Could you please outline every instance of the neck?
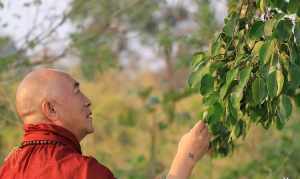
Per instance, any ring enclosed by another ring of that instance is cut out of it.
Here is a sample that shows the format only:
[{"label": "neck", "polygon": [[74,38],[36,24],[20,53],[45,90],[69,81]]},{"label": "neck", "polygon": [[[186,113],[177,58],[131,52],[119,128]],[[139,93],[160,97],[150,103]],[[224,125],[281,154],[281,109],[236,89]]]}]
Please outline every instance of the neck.
[{"label": "neck", "polygon": [[86,133],[78,133],[71,129],[67,126],[62,123],[61,121],[56,121],[54,122],[44,117],[38,116],[30,116],[26,117],[22,117],[23,123],[26,124],[42,124],[40,123],[49,124],[53,124],[64,128],[71,132],[76,138],[78,141],[79,143],[86,135]]}]

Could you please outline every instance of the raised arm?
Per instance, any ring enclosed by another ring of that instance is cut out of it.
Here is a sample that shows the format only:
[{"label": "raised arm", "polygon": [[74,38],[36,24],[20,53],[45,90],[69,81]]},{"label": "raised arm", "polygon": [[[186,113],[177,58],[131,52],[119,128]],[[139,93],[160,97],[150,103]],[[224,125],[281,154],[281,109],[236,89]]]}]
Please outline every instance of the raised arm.
[{"label": "raised arm", "polygon": [[188,179],[191,174],[194,167],[198,160],[200,160],[208,150],[209,146],[209,143],[210,135],[208,131],[207,127],[203,122],[199,121],[189,132],[184,135],[183,136],[180,141],[178,146],[178,150],[172,163],[170,170],[168,174],[167,179]]}]

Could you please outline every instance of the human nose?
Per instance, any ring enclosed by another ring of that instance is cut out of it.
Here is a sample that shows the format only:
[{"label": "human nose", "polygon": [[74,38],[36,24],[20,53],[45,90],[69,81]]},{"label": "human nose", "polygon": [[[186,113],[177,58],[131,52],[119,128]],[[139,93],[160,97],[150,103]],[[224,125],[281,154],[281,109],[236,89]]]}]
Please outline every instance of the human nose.
[{"label": "human nose", "polygon": [[91,103],[90,102],[86,102],[85,105],[86,107],[90,107],[91,105]]},{"label": "human nose", "polygon": [[85,99],[85,102],[86,100],[85,105],[86,107],[90,107],[91,106],[91,102],[89,98],[85,96],[84,95]]}]

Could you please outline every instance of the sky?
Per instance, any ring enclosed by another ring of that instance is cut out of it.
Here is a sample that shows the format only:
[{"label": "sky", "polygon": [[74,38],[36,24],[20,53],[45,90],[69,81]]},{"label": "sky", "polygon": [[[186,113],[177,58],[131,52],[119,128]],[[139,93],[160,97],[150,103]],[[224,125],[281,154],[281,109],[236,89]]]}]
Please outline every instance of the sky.
[{"label": "sky", "polygon": [[[7,35],[12,37],[18,47],[22,47],[24,44],[24,40],[27,35],[31,39],[32,39],[40,34],[47,33],[52,26],[58,23],[62,16],[63,12],[68,10],[70,0],[64,0],[60,1],[54,0],[45,0],[39,5],[31,5],[32,0],[2,0],[4,7],[3,9],[0,9],[0,35]],[[64,46],[68,44],[68,35],[75,30],[70,22],[66,22],[60,27],[57,30],[50,39],[52,48],[59,51]],[[39,0],[34,0],[37,2]]]},{"label": "sky", "polygon": [[[60,21],[63,13],[69,11],[71,0],[0,0],[3,4],[4,8],[0,10],[0,35],[7,35],[11,37],[19,48],[24,46],[24,38],[32,39],[36,37],[37,35],[49,32],[49,29]],[[156,54],[158,54],[158,47],[149,47],[142,45],[141,41],[134,32],[130,36],[135,38],[129,38],[129,47],[133,50],[139,49],[138,51],[145,61],[141,62],[140,65],[151,70],[156,70],[164,65]],[[51,50],[51,52],[59,55],[70,42],[69,35],[76,30],[75,29],[71,22],[67,21],[54,32],[51,37],[46,39],[48,40],[43,43]],[[211,6],[215,11],[217,15],[219,23],[222,23],[227,11],[226,8],[226,0],[211,0]],[[171,5],[176,5],[181,4],[188,8],[192,12],[198,10],[193,5],[192,0],[166,0]],[[27,53],[31,55],[46,47],[42,45]],[[40,5],[31,5],[32,1],[37,3]],[[123,54],[124,61],[129,57]],[[68,65],[70,60],[66,59]],[[185,27],[186,23],[181,25]]]}]

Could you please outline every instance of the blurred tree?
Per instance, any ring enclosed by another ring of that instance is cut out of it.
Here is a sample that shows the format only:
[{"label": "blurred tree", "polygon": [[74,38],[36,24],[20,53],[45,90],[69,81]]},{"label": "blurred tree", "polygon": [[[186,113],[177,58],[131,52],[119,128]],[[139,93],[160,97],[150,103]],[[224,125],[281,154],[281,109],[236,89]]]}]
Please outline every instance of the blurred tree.
[{"label": "blurred tree", "polygon": [[[142,106],[137,106],[133,111],[129,109],[128,114],[122,115],[122,124],[126,121],[126,125],[132,122],[132,111],[142,113],[145,118],[150,138],[148,165],[144,174],[147,174],[147,178],[152,178],[164,170],[161,166],[157,155],[160,149],[159,140],[162,136],[161,131],[166,129],[175,120],[183,117],[182,113],[176,112],[176,103],[182,99],[193,94],[195,91],[185,89],[186,78],[188,73],[188,69],[190,54],[194,53],[196,49],[203,48],[207,48],[209,40],[219,28],[214,17],[214,12],[208,0],[190,1],[190,5],[186,6],[178,2],[178,4],[171,4],[166,1],[161,1],[145,0],[147,1],[133,0],[118,1],[98,0],[89,1],[80,6],[78,6],[83,0],[74,0],[73,7],[80,7],[75,12],[71,17],[72,21],[76,24],[79,30],[72,35],[73,45],[78,50],[81,61],[80,69],[87,80],[93,80],[97,73],[103,72],[111,67],[116,67],[124,71],[133,71],[135,76],[139,76],[139,70],[134,69],[129,65],[122,64],[122,53],[130,54],[127,58],[129,64],[136,63],[144,63],[145,59],[138,54],[143,53],[140,49],[131,50],[130,46],[133,39],[138,39],[142,45],[148,48],[157,49],[158,53],[155,56],[163,62],[163,69],[158,68],[160,76],[158,79],[161,85],[157,87],[153,86],[142,86],[135,89],[142,102]],[[192,12],[188,9],[192,6],[196,6],[199,10]],[[190,114],[184,114],[189,118]]]}]

